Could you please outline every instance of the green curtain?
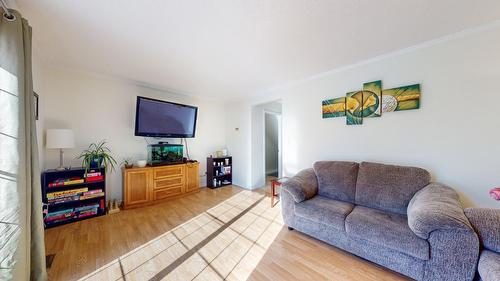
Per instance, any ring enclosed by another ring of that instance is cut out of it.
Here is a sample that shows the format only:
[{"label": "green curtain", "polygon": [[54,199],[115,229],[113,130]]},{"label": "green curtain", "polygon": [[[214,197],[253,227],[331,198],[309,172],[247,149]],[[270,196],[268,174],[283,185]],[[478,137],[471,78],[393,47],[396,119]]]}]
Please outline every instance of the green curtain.
[{"label": "green curtain", "polygon": [[45,267],[45,255],[40,178],[33,89],[32,72],[31,39],[32,31],[27,21],[16,11],[11,10],[17,19],[11,21],[0,15],[0,82],[0,144],[0,184],[5,186],[4,194],[0,194],[0,201],[7,200],[11,202],[0,202],[0,228],[2,223],[10,227],[16,234],[6,235],[7,241],[0,236],[1,243],[6,243],[7,248],[10,252],[2,253],[4,257],[0,257],[0,268],[5,271],[0,272],[0,278],[5,277],[16,280],[47,280],[47,275]]}]

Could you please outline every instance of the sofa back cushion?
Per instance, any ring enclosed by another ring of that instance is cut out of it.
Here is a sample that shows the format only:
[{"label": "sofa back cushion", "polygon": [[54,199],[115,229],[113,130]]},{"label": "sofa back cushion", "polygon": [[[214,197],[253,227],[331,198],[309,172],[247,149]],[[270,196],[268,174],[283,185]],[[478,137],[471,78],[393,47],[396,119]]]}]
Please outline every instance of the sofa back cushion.
[{"label": "sofa back cushion", "polygon": [[318,180],[318,195],[329,198],[354,203],[356,188],[356,182],[359,164],[354,162],[334,161],[317,161],[313,166],[315,172]]},{"label": "sofa back cushion", "polygon": [[359,165],[359,169],[356,186],[355,201],[356,204],[381,210],[402,214],[406,214],[408,204],[415,193],[430,183],[431,178],[429,172],[421,168],[381,164],[377,163],[363,162]]}]

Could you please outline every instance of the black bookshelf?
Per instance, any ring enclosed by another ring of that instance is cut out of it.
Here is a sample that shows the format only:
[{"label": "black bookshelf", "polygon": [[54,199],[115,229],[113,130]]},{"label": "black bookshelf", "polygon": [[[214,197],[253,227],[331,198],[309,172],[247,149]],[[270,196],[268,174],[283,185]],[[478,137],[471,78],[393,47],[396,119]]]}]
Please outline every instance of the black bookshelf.
[{"label": "black bookshelf", "polygon": [[[232,164],[232,159],[231,155],[226,157],[207,157],[207,187],[212,188],[217,188],[223,186],[232,185],[232,175],[233,171]],[[218,184],[214,184],[214,178],[217,183]]]},{"label": "black bookshelf", "polygon": [[[87,173],[101,173],[103,180],[91,181],[87,182],[85,168],[72,168],[64,170],[47,170],[42,173],[41,178],[42,197],[44,212],[44,225],[46,229],[57,226],[73,222],[104,215],[106,212],[106,193],[105,170],[104,168],[88,170]],[[74,195],[71,201],[57,202],[49,201],[47,194],[52,194],[55,192],[61,192],[81,189],[89,191],[93,191],[102,190],[103,194],[96,197],[91,198],[79,197],[84,194],[82,192]],[[79,179],[83,179],[83,183],[77,183],[58,186],[48,186],[60,179],[71,179],[69,178]],[[71,209],[75,210],[69,213],[63,218],[52,220],[48,218],[48,214],[70,210]],[[96,208],[78,211],[78,209],[83,209],[90,206],[94,206],[97,204],[97,213],[84,213]]]}]

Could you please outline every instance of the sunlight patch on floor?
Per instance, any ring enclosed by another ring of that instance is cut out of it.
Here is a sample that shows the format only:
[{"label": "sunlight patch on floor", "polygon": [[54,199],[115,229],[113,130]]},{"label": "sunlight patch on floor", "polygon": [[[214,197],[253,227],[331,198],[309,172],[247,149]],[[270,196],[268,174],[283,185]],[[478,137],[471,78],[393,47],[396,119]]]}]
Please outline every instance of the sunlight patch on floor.
[{"label": "sunlight patch on floor", "polygon": [[271,199],[259,193],[248,191],[242,191],[210,209],[113,261],[79,280],[147,280],[152,279],[161,280],[246,280],[262,258],[282,228],[283,223],[279,205],[271,209]]}]

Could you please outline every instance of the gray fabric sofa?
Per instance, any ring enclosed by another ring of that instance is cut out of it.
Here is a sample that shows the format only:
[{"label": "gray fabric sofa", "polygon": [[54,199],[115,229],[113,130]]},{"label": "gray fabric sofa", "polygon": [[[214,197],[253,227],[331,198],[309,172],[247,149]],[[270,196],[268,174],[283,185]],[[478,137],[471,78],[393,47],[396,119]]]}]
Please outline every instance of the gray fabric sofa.
[{"label": "gray fabric sofa", "polygon": [[464,213],[457,194],[453,189],[438,183],[431,183],[429,173],[424,169],[365,162],[321,161],[314,164],[313,168],[301,171],[284,183],[280,192],[283,218],[289,228],[297,230],[361,257],[418,280],[470,280],[474,278],[479,251],[479,240]]},{"label": "gray fabric sofa", "polygon": [[479,236],[480,242],[483,248],[480,254],[478,266],[478,272],[476,280],[491,281],[500,281],[500,209],[474,208],[468,208],[464,210],[466,215]]}]

